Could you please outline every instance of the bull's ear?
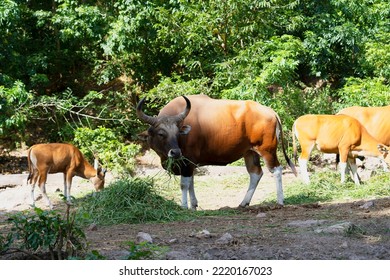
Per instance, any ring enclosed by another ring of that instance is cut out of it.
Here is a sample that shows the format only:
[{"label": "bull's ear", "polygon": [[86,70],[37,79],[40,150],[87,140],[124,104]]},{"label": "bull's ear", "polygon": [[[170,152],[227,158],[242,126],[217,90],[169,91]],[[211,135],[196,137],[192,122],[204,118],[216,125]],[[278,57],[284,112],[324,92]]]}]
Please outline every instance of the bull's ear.
[{"label": "bull's ear", "polygon": [[190,132],[191,128],[191,126],[189,125],[183,125],[180,129],[180,134],[182,135],[186,135]]},{"label": "bull's ear", "polygon": [[144,131],[142,132],[137,135],[140,140],[146,142],[148,138],[148,134],[149,135],[147,131]]}]

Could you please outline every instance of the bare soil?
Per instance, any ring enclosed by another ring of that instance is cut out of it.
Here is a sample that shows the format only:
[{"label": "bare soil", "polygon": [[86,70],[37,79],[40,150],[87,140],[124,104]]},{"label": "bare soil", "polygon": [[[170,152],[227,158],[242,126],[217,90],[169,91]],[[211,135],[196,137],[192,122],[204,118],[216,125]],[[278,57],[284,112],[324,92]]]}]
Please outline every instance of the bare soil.
[{"label": "bare soil", "polygon": [[[164,249],[162,254],[156,255],[155,258],[168,259],[223,259],[270,259],[274,260],[281,259],[325,260],[332,259],[361,259],[372,260],[381,259],[390,260],[390,198],[386,198],[369,201],[346,201],[335,203],[315,204],[280,207],[261,203],[265,196],[274,193],[275,185],[271,174],[266,172],[255,194],[250,207],[240,209],[238,215],[205,217],[183,222],[136,224],[127,224],[90,227],[85,230],[91,250],[97,250],[108,259],[122,259],[129,254],[129,247],[125,244],[130,241],[136,242],[139,231],[147,233],[153,238],[153,243]],[[7,158],[0,158],[0,230],[4,229],[4,221],[9,213],[28,209],[31,203],[30,190],[26,185],[27,169],[23,152]],[[239,191],[225,183],[233,173],[247,173],[243,167],[206,167],[195,179],[195,186],[198,182],[203,186],[195,189],[201,209],[216,209],[224,207],[237,207],[246,192],[246,186]],[[62,192],[63,174],[49,175],[47,191],[55,206],[59,207],[60,203],[57,192]],[[87,181],[76,177],[71,191],[73,195],[91,192],[93,186]],[[161,169],[155,160],[146,159],[140,172],[140,176],[159,173]],[[287,169],[282,177],[285,183],[297,179]],[[216,177],[221,178],[221,182],[207,187],[207,182],[212,177],[214,182]],[[44,202],[40,199],[36,205],[45,208]],[[180,190],[177,189],[177,199],[180,200]],[[36,195],[40,195],[40,190],[36,189]],[[114,179],[109,176],[108,181]],[[8,164],[14,162],[15,166]]]}]

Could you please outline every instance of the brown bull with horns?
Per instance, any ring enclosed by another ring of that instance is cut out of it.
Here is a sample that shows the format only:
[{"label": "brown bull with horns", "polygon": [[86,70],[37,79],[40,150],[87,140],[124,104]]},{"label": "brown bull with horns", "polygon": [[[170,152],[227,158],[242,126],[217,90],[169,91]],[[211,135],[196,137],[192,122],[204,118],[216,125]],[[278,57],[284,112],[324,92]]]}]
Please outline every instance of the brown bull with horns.
[{"label": "brown bull with horns", "polygon": [[149,145],[160,156],[162,164],[165,169],[168,158],[181,159],[178,166],[171,171],[177,175],[181,175],[182,207],[188,208],[187,195],[189,191],[191,203],[191,208],[195,209],[198,205],[194,190],[194,182],[193,178],[195,167],[205,165],[226,165],[244,157],[247,170],[250,176],[249,188],[240,206],[245,207],[249,204],[263,174],[262,168],[260,164],[260,155],[263,159],[268,168],[274,175],[276,182],[278,203],[283,205],[282,170],[277,155],[278,142],[282,142],[282,149],[286,160],[296,176],[295,166],[286,154],[281,123],[277,114],[270,108],[253,101],[217,100],[204,95],[186,96],[175,98],[164,107],[156,117],[146,115],[142,110],[145,99],[140,100],[137,106],[137,116],[144,122],[150,125],[149,129],[143,133]]}]

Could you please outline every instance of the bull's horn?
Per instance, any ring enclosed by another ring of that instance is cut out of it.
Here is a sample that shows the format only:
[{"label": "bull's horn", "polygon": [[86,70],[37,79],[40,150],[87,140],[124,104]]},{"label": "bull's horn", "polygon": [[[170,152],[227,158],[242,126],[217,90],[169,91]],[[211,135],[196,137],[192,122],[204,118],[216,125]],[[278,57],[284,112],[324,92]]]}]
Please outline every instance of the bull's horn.
[{"label": "bull's horn", "polygon": [[144,122],[152,126],[157,123],[157,119],[156,117],[152,117],[145,114],[142,110],[142,106],[145,100],[145,96],[144,98],[142,98],[138,104],[136,109],[136,113],[139,119]]},{"label": "bull's horn", "polygon": [[186,106],[185,110],[181,113],[177,115],[175,119],[178,123],[183,121],[188,115],[191,109],[191,104],[189,100],[186,96],[181,96],[185,99],[186,103]]}]

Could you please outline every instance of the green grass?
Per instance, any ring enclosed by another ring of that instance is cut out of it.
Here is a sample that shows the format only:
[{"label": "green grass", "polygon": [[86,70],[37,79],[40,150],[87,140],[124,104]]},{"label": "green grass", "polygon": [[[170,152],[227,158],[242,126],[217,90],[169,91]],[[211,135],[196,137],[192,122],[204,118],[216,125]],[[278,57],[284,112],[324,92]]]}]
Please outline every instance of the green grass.
[{"label": "green grass", "polygon": [[[196,219],[203,216],[226,216],[239,213],[235,210],[230,209],[224,210],[211,210],[193,211],[181,208],[179,200],[174,202],[172,192],[177,193],[180,179],[174,179],[165,174],[154,177],[121,179],[113,182],[102,191],[76,200],[78,218],[87,224],[93,223],[105,225],[128,223],[132,224],[154,222],[165,222]],[[351,180],[344,184],[340,184],[340,175],[332,169],[313,173],[311,177],[311,183],[306,185],[297,180],[284,187],[285,201],[286,205],[336,201],[341,202],[356,199],[370,199],[390,196],[390,173],[379,173],[357,187]],[[221,183],[217,180],[222,180],[224,185],[229,185],[221,175],[217,177],[209,179],[206,187],[199,183],[197,188],[208,187]],[[230,184],[243,181],[242,176],[239,174],[234,176],[228,176]],[[276,203],[274,193],[263,203]]]},{"label": "green grass", "polygon": [[167,199],[158,193],[153,178],[130,178],[118,180],[112,183],[100,192],[85,197],[75,202],[79,205],[77,213],[79,219],[86,224],[94,223],[104,225],[127,223],[131,224],[153,222],[164,222],[182,220],[188,220],[203,216],[208,216],[227,215],[232,214],[235,210],[201,211],[193,211],[181,208],[179,204],[170,199]]},{"label": "green grass", "polygon": [[355,185],[351,180],[343,184],[340,183],[340,174],[332,170],[326,170],[324,171],[317,172],[311,175],[311,182],[307,185],[299,181],[292,183],[284,188],[285,200],[285,204],[303,204],[319,202],[344,201],[355,199],[370,199],[390,196],[390,173],[380,173],[363,182],[361,185]]}]

